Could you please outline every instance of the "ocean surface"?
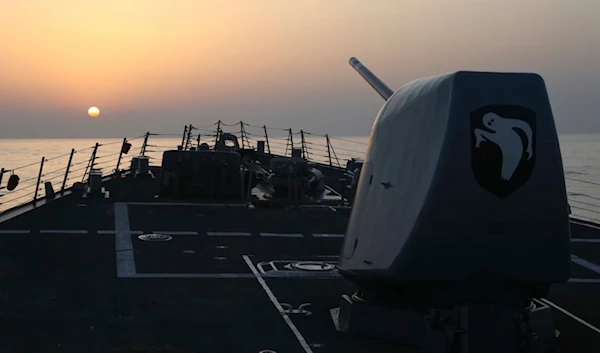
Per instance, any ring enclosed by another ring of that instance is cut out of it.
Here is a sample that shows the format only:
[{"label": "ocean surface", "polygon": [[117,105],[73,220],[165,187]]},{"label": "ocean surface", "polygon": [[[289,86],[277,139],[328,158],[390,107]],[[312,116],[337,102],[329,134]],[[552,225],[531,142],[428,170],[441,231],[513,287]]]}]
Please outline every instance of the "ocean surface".
[{"label": "ocean surface", "polygon": [[[12,172],[20,177],[19,187],[13,192],[0,191],[0,211],[31,200],[34,195],[40,171],[40,161],[45,157],[37,197],[44,196],[44,182],[51,182],[55,191],[60,190],[62,186],[69,187],[75,182],[83,180],[84,174],[89,168],[89,162],[95,151],[94,167],[103,169],[104,174],[112,172],[117,166],[122,139],[13,139],[0,139],[0,168],[11,171],[4,174],[0,184],[4,187]],[[600,134],[559,135],[569,199],[573,214],[585,219],[600,221]],[[311,160],[329,162],[329,154],[333,164],[345,165],[346,160],[353,157],[362,157],[367,145],[368,137],[353,137],[331,138],[328,152],[327,139],[323,136],[304,134],[304,145],[309,154]],[[174,148],[182,142],[182,138],[171,135],[149,136],[146,153],[151,159],[151,164],[160,164],[160,158],[163,151]],[[129,167],[131,157],[140,153],[144,140],[144,136],[128,139],[132,146],[130,152],[121,158],[120,168]],[[269,136],[269,147],[273,153],[284,154],[291,146],[290,139],[280,135],[279,137]],[[257,133],[244,139],[244,144],[256,145],[256,139],[265,139]],[[300,134],[294,134],[291,139],[295,147],[301,147],[302,141]],[[76,151],[73,155],[67,178],[65,182],[66,171],[72,148]],[[200,142],[214,143],[214,138],[208,134]],[[194,136],[192,143],[196,145],[198,141]],[[95,150],[96,143],[100,144]]]}]

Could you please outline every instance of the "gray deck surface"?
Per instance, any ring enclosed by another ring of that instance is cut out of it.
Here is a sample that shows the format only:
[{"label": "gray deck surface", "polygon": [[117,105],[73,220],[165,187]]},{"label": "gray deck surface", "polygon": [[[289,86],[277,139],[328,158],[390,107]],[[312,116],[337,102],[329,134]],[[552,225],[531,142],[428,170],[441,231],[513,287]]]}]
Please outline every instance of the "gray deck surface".
[{"label": "gray deck surface", "polygon": [[[152,191],[134,199],[127,195],[133,185],[131,179],[108,183],[114,198],[108,200],[85,200],[67,197],[0,224],[0,285],[2,318],[0,322],[0,352],[258,352],[268,350],[282,353],[307,351],[285,321],[252,271],[262,262],[319,260],[336,263],[349,215],[349,209],[324,207],[311,209],[248,208],[236,206],[153,205]],[[356,288],[346,280],[326,274],[319,278],[275,277],[271,273],[262,276],[277,300],[295,307],[309,302],[311,315],[291,315],[290,319],[312,352],[414,352],[410,348],[340,333],[335,330],[328,310],[338,306],[341,294],[351,294]],[[600,333],[578,322],[574,317],[600,328],[600,269],[572,262],[572,276],[577,282],[555,285],[549,300],[572,315],[554,309],[554,318],[561,333],[560,352],[600,352]],[[572,224],[572,254],[593,264],[600,264],[600,230],[586,225]],[[166,242],[145,242],[138,239],[138,234],[151,232],[172,234],[173,240]],[[580,237],[597,242],[580,242]],[[143,203],[127,205],[128,200]],[[130,241],[132,248],[122,247]]]}]

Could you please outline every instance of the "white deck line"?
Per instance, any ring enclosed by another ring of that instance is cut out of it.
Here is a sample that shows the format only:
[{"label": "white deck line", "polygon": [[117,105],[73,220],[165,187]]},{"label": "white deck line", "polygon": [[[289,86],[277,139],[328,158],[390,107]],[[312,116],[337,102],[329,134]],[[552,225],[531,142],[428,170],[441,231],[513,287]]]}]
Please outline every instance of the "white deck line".
[{"label": "white deck line", "polygon": [[305,236],[301,233],[262,233],[261,231],[260,236],[269,237],[277,237],[296,238],[300,238]]},{"label": "white deck line", "polygon": [[571,278],[567,281],[570,283],[600,283],[600,279],[588,278]]},{"label": "white deck line", "polygon": [[155,202],[128,202],[127,205],[136,206],[186,206],[209,207],[248,207],[248,204],[226,204],[218,203],[220,204],[212,203],[177,203]]},{"label": "white deck line", "polygon": [[584,320],[580,318],[563,308],[546,299],[543,298],[538,300],[548,305],[566,315],[578,322],[594,331],[599,334],[600,334],[600,329],[596,327]]},{"label": "white deck line", "polygon": [[29,230],[0,230],[0,234],[29,234],[32,232]]},{"label": "white deck line", "polygon": [[[98,234],[114,235],[118,233],[118,231],[112,230],[98,230],[97,233]],[[122,230],[124,231],[119,231],[123,233],[128,233],[131,235],[140,235],[144,233],[143,231],[127,231],[129,232]]]},{"label": "white deck line", "polygon": [[577,264],[597,273],[600,274],[600,266],[584,259],[578,257],[574,255],[571,255],[571,261]]},{"label": "white deck line", "polygon": [[198,232],[194,231],[153,231],[154,234],[175,235],[173,236],[182,235],[187,235],[198,236]]},{"label": "white deck line", "polygon": [[115,231],[116,229],[115,237],[116,257],[117,277],[134,277],[136,273],[133,244],[132,244],[129,221],[128,208],[127,204],[121,203],[114,203]]},{"label": "white deck line", "polygon": [[88,232],[88,230],[40,230],[40,234],[87,234]]},{"label": "white deck line", "polygon": [[244,236],[246,237],[251,236],[253,235],[249,232],[207,232],[207,235],[210,236],[226,236],[224,237],[233,236]]},{"label": "white deck line", "polygon": [[271,290],[265,281],[260,275],[252,262],[247,255],[243,255],[244,260],[261,286],[284,320],[290,328],[306,353],[314,353],[300,332],[287,314],[282,307],[280,303]]},{"label": "white deck line", "polygon": [[313,233],[312,236],[316,238],[344,238],[345,236],[345,234],[336,234],[318,233]]},{"label": "white deck line", "polygon": [[571,242],[574,243],[600,243],[600,238],[592,239],[594,238],[571,238]]},{"label": "white deck line", "polygon": [[220,278],[229,279],[248,279],[256,277],[251,273],[138,273],[133,276],[133,278],[190,278],[211,279],[215,278],[216,279]]}]

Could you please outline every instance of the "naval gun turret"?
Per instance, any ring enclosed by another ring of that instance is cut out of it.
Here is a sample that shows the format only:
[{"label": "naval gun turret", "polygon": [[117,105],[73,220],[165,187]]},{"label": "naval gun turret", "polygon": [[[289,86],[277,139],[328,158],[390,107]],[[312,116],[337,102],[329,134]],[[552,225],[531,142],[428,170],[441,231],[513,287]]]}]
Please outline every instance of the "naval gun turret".
[{"label": "naval gun turret", "polygon": [[537,299],[547,297],[551,284],[568,280],[570,264],[570,230],[564,174],[556,129],[544,81],[536,74],[461,71],[413,81],[391,94],[391,90],[356,59],[352,57],[350,64],[387,100],[374,122],[339,263],[340,274],[359,285],[359,292],[344,297],[333,318],[339,330],[398,341],[423,348],[427,352],[447,352],[450,346],[458,352],[508,352],[542,351],[554,341],[555,335],[549,308]]}]

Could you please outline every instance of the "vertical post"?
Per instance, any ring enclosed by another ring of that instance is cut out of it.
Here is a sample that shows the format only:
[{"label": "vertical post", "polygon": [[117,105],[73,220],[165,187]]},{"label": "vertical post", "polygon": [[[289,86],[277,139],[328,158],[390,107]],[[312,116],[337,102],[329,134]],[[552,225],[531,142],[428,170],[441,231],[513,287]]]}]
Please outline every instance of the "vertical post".
[{"label": "vertical post", "polygon": [[42,157],[41,161],[40,166],[39,172],[37,180],[36,187],[33,200],[35,202],[37,199],[39,188],[39,187],[41,180],[43,169],[45,158],[46,157]]},{"label": "vertical post", "polygon": [[303,130],[301,130],[301,144],[302,158],[309,160],[308,159],[308,154],[306,151],[306,145],[305,138]]},{"label": "vertical post", "polygon": [[189,125],[189,126],[184,150],[187,150],[189,146],[190,147],[191,147],[191,143],[192,131],[194,128],[192,124]]},{"label": "vertical post", "polygon": [[148,131],[145,135],[142,147],[140,153],[141,156],[145,156],[146,150],[147,149],[148,139],[150,134]]},{"label": "vertical post", "polygon": [[85,171],[83,176],[82,178],[82,182],[86,181],[85,180],[86,174],[93,169],[95,162],[97,150],[99,146],[99,143],[96,143],[96,144],[93,151]]},{"label": "vertical post", "polygon": [[263,126],[265,137],[267,148],[268,154],[272,154],[271,153],[269,142],[267,131],[266,125],[263,125]]},{"label": "vertical post", "polygon": [[72,149],[66,169],[62,185],[61,189],[61,193],[63,193],[67,182],[70,169],[72,162],[73,156],[75,152],[75,149]]},{"label": "vertical post", "polygon": [[326,137],[327,151],[329,163],[330,168],[332,165],[332,160],[331,156],[330,141],[327,133],[325,136]]},{"label": "vertical post", "polygon": [[197,148],[199,151],[199,149],[201,142],[201,134],[198,134],[197,139]]},{"label": "vertical post", "polygon": [[0,185],[1,187],[1,183],[3,178],[3,174],[5,173],[5,169],[3,168],[1,168],[0,171]]},{"label": "vertical post", "polygon": [[123,148],[126,143],[127,143],[127,139],[125,137],[123,140],[122,147],[120,151],[115,170],[115,173],[118,173],[123,153]]},{"label": "vertical post", "polygon": [[[289,137],[288,139],[291,146],[291,150],[292,152],[294,147],[293,140],[292,130],[290,127],[289,132]],[[284,156],[288,156],[287,155],[288,146],[286,142],[286,150]]]},{"label": "vertical post", "polygon": [[221,124],[221,122],[220,119],[217,123],[217,129],[215,141],[215,146],[218,141],[220,136],[221,126],[220,128]]},{"label": "vertical post", "polygon": [[245,148],[246,145],[249,149],[250,147],[250,145],[248,137],[244,127],[244,124],[241,120],[240,123],[240,127],[242,143],[242,148]]},{"label": "vertical post", "polygon": [[183,133],[181,145],[183,149],[185,149],[184,145],[186,138],[186,137],[188,126],[186,125],[184,129],[184,132]]},{"label": "vertical post", "polygon": [[240,121],[240,131],[241,141],[242,142],[241,144],[243,150],[245,148],[244,141],[244,130],[243,123],[244,122]]}]

